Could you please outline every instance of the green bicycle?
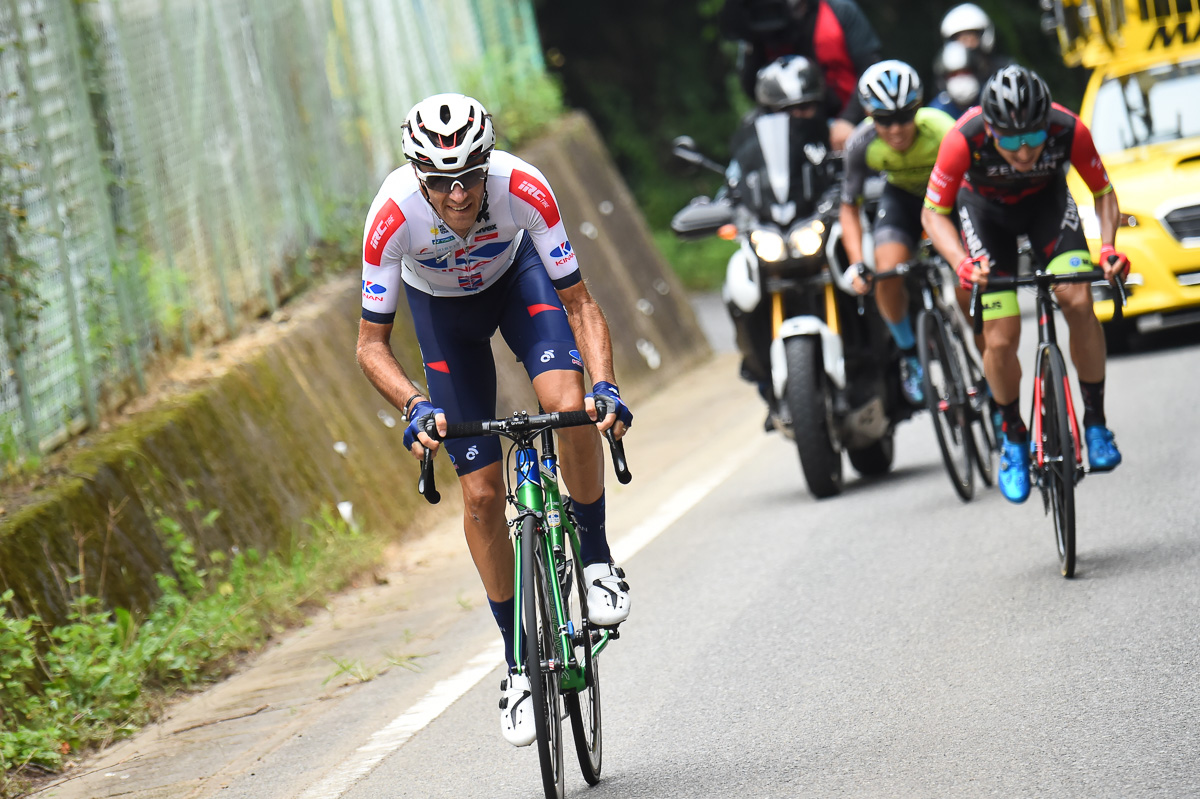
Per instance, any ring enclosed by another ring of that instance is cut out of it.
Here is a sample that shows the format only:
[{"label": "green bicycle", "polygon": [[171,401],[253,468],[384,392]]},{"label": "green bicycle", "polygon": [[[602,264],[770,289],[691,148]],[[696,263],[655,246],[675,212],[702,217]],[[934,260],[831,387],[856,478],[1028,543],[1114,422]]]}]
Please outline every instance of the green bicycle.
[{"label": "green bicycle", "polygon": [[[507,501],[517,514],[508,524],[518,531],[515,540],[515,650],[518,654],[518,671],[529,678],[535,715],[536,737],[544,789],[547,799],[562,799],[564,792],[562,709],[564,704],[571,721],[576,752],[584,779],[590,786],[599,782],[602,764],[602,736],[598,657],[609,642],[620,636],[616,628],[600,628],[588,621],[587,602],[576,522],[570,508],[570,498],[562,499],[552,430],[595,423],[585,411],[530,414],[520,411],[504,419],[448,424],[446,436],[439,436],[430,417],[424,431],[435,440],[486,435],[504,436],[513,442],[506,456]],[[431,452],[426,451],[417,488],[431,505],[441,501],[435,485]],[[631,481],[622,444],[612,437],[611,430],[606,432],[616,474],[622,484]],[[606,412],[604,400],[597,397],[597,414]],[[516,487],[512,486],[514,452]]]}]

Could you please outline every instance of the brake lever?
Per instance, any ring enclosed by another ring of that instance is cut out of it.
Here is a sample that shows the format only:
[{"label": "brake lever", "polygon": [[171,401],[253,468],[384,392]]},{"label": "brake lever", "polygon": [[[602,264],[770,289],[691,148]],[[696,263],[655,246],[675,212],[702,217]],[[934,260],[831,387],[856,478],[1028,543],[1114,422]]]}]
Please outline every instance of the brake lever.
[{"label": "brake lever", "polygon": [[[439,504],[441,497],[436,487],[434,471],[434,451],[426,448],[423,455],[418,483],[418,491],[426,499],[429,504]],[[438,441],[436,421],[432,413],[426,417],[422,432]]]},{"label": "brake lever", "polygon": [[1112,318],[1113,321],[1119,321],[1123,319],[1123,309],[1127,302],[1127,295],[1124,281],[1120,274],[1116,274],[1110,281],[1110,285],[1114,290],[1114,294]]},{"label": "brake lever", "polygon": [[970,302],[974,334],[977,336],[982,334],[983,328],[982,300],[978,284],[973,284]]},{"label": "brake lever", "polygon": [[[614,469],[619,482],[627,485],[632,479],[625,456],[623,444],[620,440],[616,439],[611,426],[603,432],[608,442]],[[594,400],[598,420],[605,418],[609,412],[609,401],[603,396],[596,396]]]}]

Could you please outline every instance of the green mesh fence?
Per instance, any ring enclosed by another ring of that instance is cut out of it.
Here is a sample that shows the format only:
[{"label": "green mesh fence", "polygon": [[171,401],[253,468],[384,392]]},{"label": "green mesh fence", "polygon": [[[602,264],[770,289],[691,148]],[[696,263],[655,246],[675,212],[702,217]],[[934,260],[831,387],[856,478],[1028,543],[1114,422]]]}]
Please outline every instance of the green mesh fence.
[{"label": "green mesh fence", "polygon": [[96,421],[107,408],[146,389],[146,367],[179,352],[235,335],[247,321],[272,311],[311,276],[306,255],[312,242],[361,227],[363,209],[384,175],[402,161],[396,131],[413,102],[435,91],[472,91],[500,114],[524,102],[522,92],[545,80],[530,0],[0,0],[0,384],[0,460],[48,449]]}]

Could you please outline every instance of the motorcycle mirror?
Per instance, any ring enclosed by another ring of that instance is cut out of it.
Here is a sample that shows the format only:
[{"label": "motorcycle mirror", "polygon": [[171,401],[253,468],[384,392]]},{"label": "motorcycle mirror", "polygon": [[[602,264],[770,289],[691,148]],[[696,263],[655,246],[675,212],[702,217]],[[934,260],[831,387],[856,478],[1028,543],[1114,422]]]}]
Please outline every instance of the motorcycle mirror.
[{"label": "motorcycle mirror", "polygon": [[710,170],[723,175],[726,169],[698,151],[695,141],[690,136],[682,135],[674,139],[672,145],[673,155],[687,162]]}]

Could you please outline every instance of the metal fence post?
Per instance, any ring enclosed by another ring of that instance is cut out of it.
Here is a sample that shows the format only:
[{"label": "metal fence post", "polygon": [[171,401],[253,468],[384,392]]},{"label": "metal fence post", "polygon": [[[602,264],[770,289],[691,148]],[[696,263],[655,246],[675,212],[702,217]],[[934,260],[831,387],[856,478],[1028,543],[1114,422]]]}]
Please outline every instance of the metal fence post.
[{"label": "metal fence post", "polygon": [[56,247],[65,277],[64,288],[70,310],[70,333],[77,366],[77,377],[87,420],[93,426],[99,423],[97,399],[90,362],[87,357],[87,348],[80,320],[82,313],[75,290],[73,270],[66,244],[66,228],[59,209],[63,207],[57,187],[58,179],[49,142],[39,94],[32,78],[33,70],[16,0],[7,0],[17,34],[24,88],[30,101],[31,119],[34,128],[44,187],[57,224]]},{"label": "metal fence post", "polygon": [[102,170],[102,154],[97,137],[96,121],[92,115],[84,83],[84,72],[80,56],[79,12],[70,0],[58,0],[67,39],[67,54],[73,75],[69,82],[74,89],[75,100],[85,117],[77,126],[77,131],[85,141],[88,180],[99,219],[109,263],[110,278],[117,298],[118,314],[123,331],[124,345],[123,350],[140,392],[146,392],[146,382],[142,366],[140,338],[134,328],[134,311],[127,274],[123,274],[128,268],[121,259],[115,233],[113,211]]}]

